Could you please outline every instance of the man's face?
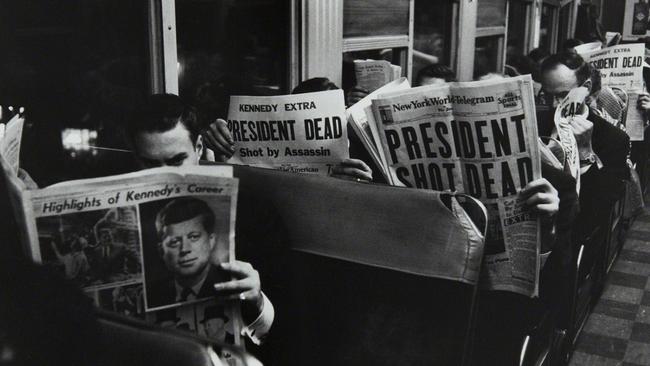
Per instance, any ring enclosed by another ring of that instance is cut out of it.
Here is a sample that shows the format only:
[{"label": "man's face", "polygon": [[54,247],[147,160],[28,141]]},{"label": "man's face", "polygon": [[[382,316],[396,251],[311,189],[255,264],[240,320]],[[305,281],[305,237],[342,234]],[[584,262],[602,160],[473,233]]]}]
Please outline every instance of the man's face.
[{"label": "man's face", "polygon": [[192,143],[189,132],[185,126],[180,122],[173,128],[164,132],[143,132],[136,135],[134,139],[136,154],[139,162],[143,168],[149,168],[167,166],[198,165],[202,149],[201,136],[197,140],[196,145]]},{"label": "man's face", "polygon": [[161,243],[162,251],[162,257],[168,270],[174,273],[175,276],[186,277],[194,277],[200,275],[210,262],[210,255],[215,244],[216,236],[214,233],[208,233],[205,229],[200,216],[198,216],[189,220],[174,224],[164,226]]},{"label": "man's face", "polygon": [[221,341],[225,339],[226,328],[224,319],[220,318],[212,318],[205,321],[204,326],[205,332],[208,337]]},{"label": "man's face", "polygon": [[553,69],[546,71],[542,76],[542,87],[545,92],[553,97],[554,101],[553,106],[556,107],[561,101],[568,94],[570,90],[579,87],[575,71],[562,64],[560,64]]},{"label": "man's face", "polygon": [[100,231],[100,238],[99,236],[100,245],[104,246],[108,246],[112,244],[113,242],[112,234],[111,234],[110,230],[105,229],[105,230]]}]

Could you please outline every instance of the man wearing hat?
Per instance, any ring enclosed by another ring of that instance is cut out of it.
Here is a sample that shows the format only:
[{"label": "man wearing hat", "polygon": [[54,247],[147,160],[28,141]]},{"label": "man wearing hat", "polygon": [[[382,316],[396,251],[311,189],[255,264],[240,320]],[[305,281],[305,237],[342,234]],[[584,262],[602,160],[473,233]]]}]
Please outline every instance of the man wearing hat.
[{"label": "man wearing hat", "polygon": [[225,307],[222,305],[213,305],[205,308],[203,318],[200,322],[202,325],[206,336],[217,341],[232,344],[234,344],[234,335],[228,331],[228,326],[230,319],[225,313]]}]

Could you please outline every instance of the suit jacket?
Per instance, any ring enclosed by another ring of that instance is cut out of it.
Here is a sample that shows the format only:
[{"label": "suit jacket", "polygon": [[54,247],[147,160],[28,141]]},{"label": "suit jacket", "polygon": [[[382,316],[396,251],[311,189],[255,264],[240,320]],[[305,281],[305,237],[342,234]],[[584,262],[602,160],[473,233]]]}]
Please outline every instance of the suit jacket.
[{"label": "suit jacket", "polygon": [[600,170],[594,165],[585,173],[581,177],[580,200],[580,213],[577,226],[581,228],[580,236],[584,237],[590,234],[597,225],[607,218],[608,210],[616,200],[620,198],[624,188],[624,181],[629,179],[629,169],[627,162],[630,150],[630,139],[626,133],[597,115],[590,109],[588,118],[594,125],[592,136],[592,148],[604,165]]},{"label": "suit jacket", "polygon": [[[147,304],[149,308],[171,305],[176,303],[176,293],[175,280],[172,278],[167,278],[163,280],[154,282],[150,286],[147,282],[146,294],[147,298]],[[224,271],[213,265],[212,264],[206,278],[197,295],[197,299],[208,298],[216,295],[212,284],[226,281],[230,279]]]}]

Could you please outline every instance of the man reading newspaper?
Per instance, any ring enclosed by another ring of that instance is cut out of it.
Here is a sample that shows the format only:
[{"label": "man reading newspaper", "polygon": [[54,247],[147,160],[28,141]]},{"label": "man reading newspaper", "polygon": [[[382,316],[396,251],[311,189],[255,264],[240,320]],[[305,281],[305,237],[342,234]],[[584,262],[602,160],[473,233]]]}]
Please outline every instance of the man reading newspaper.
[{"label": "man reading newspaper", "polygon": [[[189,106],[185,105],[179,97],[171,94],[151,95],[134,115],[129,124],[128,135],[138,160],[144,167],[198,165],[203,152],[203,140],[199,133],[199,125],[195,111]],[[238,298],[242,301],[242,312],[246,333],[255,343],[259,343],[269,330],[274,317],[274,310],[272,304],[261,291],[260,275],[249,263],[238,261],[233,263],[221,263],[218,269],[236,279],[225,282],[215,282],[204,279],[214,290],[214,296],[222,296]],[[186,265],[193,268],[200,257],[196,255],[197,260]],[[182,258],[178,273],[185,271]],[[185,219],[185,224],[195,221],[197,217]],[[198,287],[198,293],[204,288],[205,284]],[[179,251],[178,256],[188,255]]]},{"label": "man reading newspaper", "polygon": [[[558,193],[541,174],[531,82],[530,76],[509,79],[470,83],[459,83],[448,86],[427,86],[385,94],[372,101],[373,118],[379,127],[382,149],[393,183],[409,187],[440,190],[450,189],[469,194],[483,201],[487,208],[490,220],[486,241],[486,288],[511,291],[528,296],[537,295],[540,242],[538,231],[538,217],[550,222],[558,210]],[[553,225],[545,225],[550,231]]]}]

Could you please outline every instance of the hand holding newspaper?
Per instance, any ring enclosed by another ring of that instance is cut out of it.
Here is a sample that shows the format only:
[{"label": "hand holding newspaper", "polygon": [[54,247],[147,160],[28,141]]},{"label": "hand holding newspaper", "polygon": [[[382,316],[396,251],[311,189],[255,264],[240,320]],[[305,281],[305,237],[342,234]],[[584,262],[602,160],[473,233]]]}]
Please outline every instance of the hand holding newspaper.
[{"label": "hand holding newspaper", "polygon": [[235,143],[235,152],[231,161],[235,163],[295,172],[304,172],[327,175],[333,166],[349,156],[345,107],[342,89],[321,92],[269,97],[231,96],[228,117],[228,127]]},{"label": "hand holding newspaper", "polygon": [[541,177],[541,169],[532,83],[530,75],[510,79],[463,83],[440,86],[426,86],[383,94],[372,101],[372,110],[379,132],[387,170],[393,184],[417,188],[460,191],[479,199],[487,206],[490,218],[486,241],[485,286],[490,289],[511,291],[534,297],[538,290],[540,238],[538,218],[518,199],[518,192],[530,182]]},{"label": "hand holding newspaper", "polygon": [[[109,177],[65,182],[42,189],[24,190],[4,157],[0,157],[26,252],[35,261],[59,270],[68,279],[77,283],[100,307],[123,314],[144,318],[146,310],[150,320],[176,328],[194,331],[219,341],[242,345],[239,304],[216,298],[212,284],[230,280],[230,276],[220,268],[220,263],[235,261],[234,234],[238,180],[232,177],[232,167],[227,166],[158,168]],[[207,322],[216,319],[211,328],[198,327],[201,319]]]}]

